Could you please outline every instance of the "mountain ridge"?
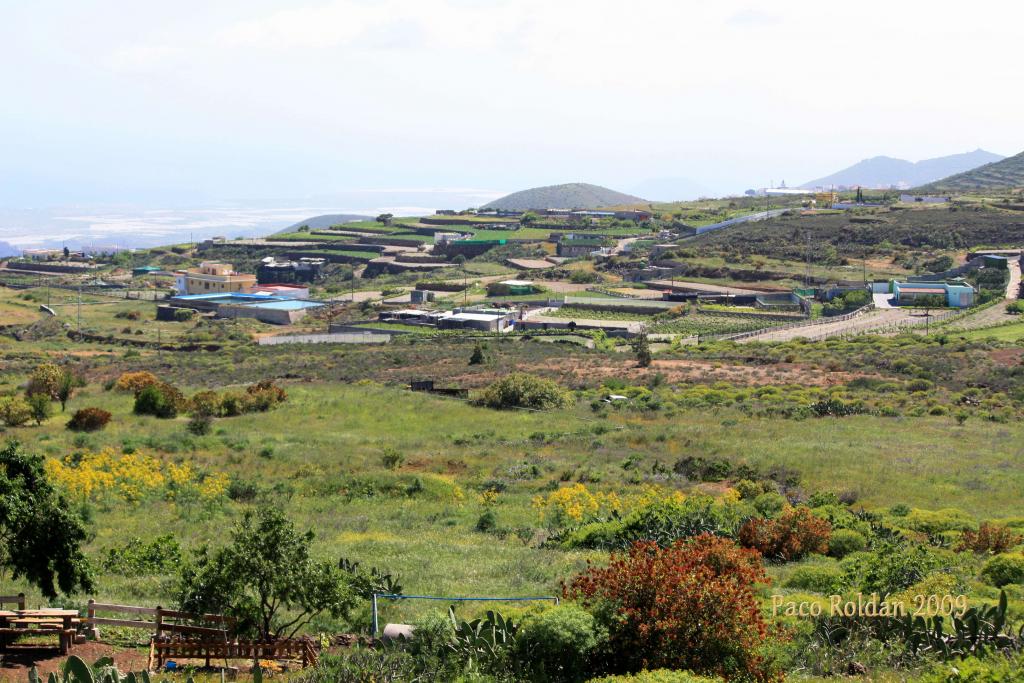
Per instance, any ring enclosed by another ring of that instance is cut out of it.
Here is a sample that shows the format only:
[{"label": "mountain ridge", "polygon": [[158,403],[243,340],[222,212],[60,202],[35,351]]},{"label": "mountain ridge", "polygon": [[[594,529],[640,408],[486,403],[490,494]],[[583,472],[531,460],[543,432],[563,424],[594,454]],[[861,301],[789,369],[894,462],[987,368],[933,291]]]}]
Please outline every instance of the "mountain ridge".
[{"label": "mountain ridge", "polygon": [[1024,151],[1019,154],[923,185],[916,189],[927,192],[960,192],[974,190],[985,190],[1014,189],[1024,187]]},{"label": "mountain ridge", "polygon": [[934,182],[947,177],[966,172],[984,165],[1003,160],[1003,156],[979,149],[969,152],[950,155],[913,162],[883,155],[869,158],[829,175],[804,183],[799,187],[810,189],[818,187],[848,186],[881,187],[912,187]]}]

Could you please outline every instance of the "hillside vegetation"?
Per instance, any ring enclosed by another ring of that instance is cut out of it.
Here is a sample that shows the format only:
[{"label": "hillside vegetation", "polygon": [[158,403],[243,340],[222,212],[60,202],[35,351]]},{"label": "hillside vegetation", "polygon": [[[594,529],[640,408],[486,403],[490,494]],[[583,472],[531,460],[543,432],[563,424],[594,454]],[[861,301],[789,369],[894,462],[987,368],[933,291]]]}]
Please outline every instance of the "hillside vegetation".
[{"label": "hillside vegetation", "polygon": [[840,256],[860,257],[866,254],[897,253],[905,258],[912,250],[947,249],[968,249],[981,246],[1014,245],[1024,239],[1024,217],[1017,213],[975,206],[954,206],[928,210],[884,211],[871,216],[855,217],[842,213],[782,216],[771,220],[739,225],[727,230],[709,233],[689,242],[687,246],[701,254],[733,253],[799,260],[805,257],[808,237],[811,241],[812,255],[819,261],[823,258],[818,252],[830,246]]},{"label": "hillside vegetation", "polygon": [[599,186],[586,183],[569,183],[565,184],[533,188],[513,193],[486,204],[483,208],[514,210],[520,210],[552,208],[588,209],[644,202],[644,199]]},{"label": "hillside vegetation", "polygon": [[1024,187],[1024,151],[1014,156],[922,186],[918,190],[924,192],[970,192],[1014,189]]}]

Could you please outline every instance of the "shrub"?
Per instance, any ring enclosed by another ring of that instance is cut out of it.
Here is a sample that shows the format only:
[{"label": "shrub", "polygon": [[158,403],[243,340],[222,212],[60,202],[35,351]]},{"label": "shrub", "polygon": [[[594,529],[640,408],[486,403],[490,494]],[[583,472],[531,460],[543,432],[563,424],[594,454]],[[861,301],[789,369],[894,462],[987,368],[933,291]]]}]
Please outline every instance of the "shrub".
[{"label": "shrub", "polygon": [[565,407],[570,404],[569,395],[555,382],[523,373],[512,373],[488,386],[477,401],[481,405],[495,409],[526,408],[545,410]]},{"label": "shrub", "polygon": [[622,519],[588,524],[569,534],[561,543],[566,547],[583,547],[624,550],[637,541],[650,541],[662,546],[669,546],[680,539],[686,539],[705,534],[721,536],[733,536],[738,522],[735,509],[719,503],[707,496],[693,496],[684,500],[669,498],[654,501],[637,509]]},{"label": "shrub", "polygon": [[867,546],[867,540],[863,534],[851,529],[837,529],[832,532],[828,546],[828,555],[838,558],[842,558],[853,552],[863,551]]},{"label": "shrub", "polygon": [[240,394],[233,392],[229,392],[222,395],[221,400],[221,411],[224,417],[229,417],[241,415],[244,411],[244,397]]},{"label": "shrub", "polygon": [[220,416],[222,411],[222,398],[217,392],[209,390],[197,392],[189,401],[190,409],[193,415],[203,415],[213,417]]},{"label": "shrub", "polygon": [[839,497],[834,491],[817,491],[810,495],[807,501],[807,506],[811,508],[819,508],[827,506],[839,505]]},{"label": "shrub", "polygon": [[781,513],[787,505],[787,501],[783,496],[776,492],[768,492],[757,496],[752,503],[755,509],[763,516],[767,518],[771,518],[775,517]]},{"label": "shrub", "polygon": [[128,372],[121,374],[113,386],[120,391],[131,392],[137,396],[141,390],[148,386],[159,384],[160,380],[156,376],[149,372],[143,371],[137,372]]},{"label": "shrub", "polygon": [[1015,315],[1019,314],[1024,313],[1024,301],[1017,300],[1007,304],[1005,309],[1008,314]]},{"label": "shrub", "polygon": [[232,500],[238,502],[250,502],[256,499],[260,493],[260,488],[257,482],[246,479],[245,480],[234,477],[230,480],[227,489],[227,496]]},{"label": "shrub", "polygon": [[516,656],[530,672],[529,681],[584,681],[594,670],[594,655],[604,636],[592,615],[574,603],[563,604],[529,616],[524,620],[516,642]]},{"label": "shrub", "polygon": [[105,571],[132,577],[168,573],[177,567],[181,560],[181,547],[173,535],[167,534],[155,538],[148,543],[139,538],[133,538],[121,547],[108,549],[101,565]]},{"label": "shrub", "polygon": [[765,557],[777,560],[788,561],[798,559],[809,553],[824,553],[827,549],[832,527],[828,522],[817,517],[805,505],[787,510],[776,519],[751,518],[741,527],[739,533],[739,542],[744,547],[757,550]]},{"label": "shrub", "polygon": [[16,427],[21,426],[28,422],[32,417],[32,411],[31,407],[25,399],[19,396],[0,398],[0,420],[3,420],[4,424],[9,427]]},{"label": "shrub", "polygon": [[493,531],[497,526],[497,518],[495,513],[492,509],[487,509],[481,514],[476,523],[475,527],[476,531],[483,532]]},{"label": "shrub", "polygon": [[213,419],[209,414],[203,413],[196,413],[191,416],[186,427],[190,433],[197,436],[202,436],[207,434],[211,431]]},{"label": "shrub", "polygon": [[878,593],[883,597],[907,588],[921,581],[944,563],[925,546],[886,541],[878,544],[873,552],[850,553],[841,564],[851,583],[865,593]]},{"label": "shrub", "polygon": [[1007,527],[998,525],[988,522],[983,522],[977,531],[965,531],[957,548],[958,552],[969,551],[979,554],[999,554],[1004,553],[1021,542],[1022,537]]},{"label": "shrub", "polygon": [[167,419],[176,417],[179,411],[185,403],[183,395],[174,386],[161,382],[143,387],[137,394],[133,410],[137,414],[146,414]]},{"label": "shrub", "polygon": [[173,316],[175,321],[180,322],[185,322],[190,321],[196,317],[196,310],[191,309],[178,308],[174,310]]},{"label": "shrub", "polygon": [[77,410],[67,424],[67,429],[74,431],[80,431],[89,432],[102,430],[110,421],[112,417],[111,413],[105,410],[94,407],[88,407]]},{"label": "shrub", "polygon": [[765,487],[766,482],[757,482],[747,479],[743,479],[735,483],[734,487],[742,500],[751,500],[756,498],[762,494],[770,491]]},{"label": "shrub", "polygon": [[1001,554],[993,557],[986,562],[981,571],[982,578],[991,585],[999,587],[1009,584],[1019,584],[1024,583],[1024,555],[1016,554]]},{"label": "shrub", "polygon": [[708,677],[698,675],[685,671],[666,669],[657,669],[652,671],[642,671],[636,674],[609,676],[593,679],[588,683],[723,683],[723,679],[719,677]]},{"label": "shrub", "polygon": [[895,517],[905,517],[909,515],[911,511],[911,508],[905,504],[897,504],[890,508],[889,514]]},{"label": "shrub", "polygon": [[905,517],[903,524],[906,528],[924,533],[929,535],[951,530],[964,531],[973,529],[975,525],[973,518],[964,512],[954,508],[949,508],[936,511],[914,509]]},{"label": "shrub", "polygon": [[784,587],[814,592],[826,595],[838,594],[844,591],[848,584],[847,577],[840,567],[833,565],[807,565],[796,568],[784,583]]},{"label": "shrub", "polygon": [[284,402],[287,398],[287,394],[285,390],[276,385],[272,380],[262,380],[246,388],[246,393],[247,403],[250,408],[248,412],[253,412],[257,411],[262,412],[267,410],[278,403]]},{"label": "shrub", "polygon": [[756,652],[769,634],[753,589],[756,583],[769,581],[757,553],[738,548],[733,542],[706,533],[688,541],[678,541],[667,549],[650,542],[638,542],[624,555],[613,555],[607,568],[590,567],[574,578],[564,590],[565,597],[577,599],[596,616],[599,624],[608,630],[608,661],[614,673],[636,672],[648,668],[670,668],[764,681],[776,679],[764,658]]},{"label": "shrub", "polygon": [[469,361],[469,365],[479,365],[485,363],[485,358],[483,349],[480,343],[478,341],[471,355]]},{"label": "shrub", "polygon": [[388,447],[384,449],[382,457],[382,463],[385,468],[391,470],[396,470],[403,464],[405,459],[403,454],[394,448]]}]

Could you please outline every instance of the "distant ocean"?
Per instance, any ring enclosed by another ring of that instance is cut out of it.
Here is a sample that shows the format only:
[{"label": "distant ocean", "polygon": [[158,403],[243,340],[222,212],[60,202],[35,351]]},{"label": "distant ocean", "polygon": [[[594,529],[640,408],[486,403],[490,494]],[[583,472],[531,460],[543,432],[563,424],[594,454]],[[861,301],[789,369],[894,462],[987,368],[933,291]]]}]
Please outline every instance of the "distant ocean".
[{"label": "distant ocean", "polygon": [[12,209],[0,207],[0,256],[16,254],[28,248],[98,248],[120,247],[136,248],[199,240],[217,236],[229,238],[266,236],[314,216],[328,214],[348,214],[374,216],[384,213],[405,216],[433,213],[436,208],[464,208],[484,203],[503,194],[498,191],[440,190],[369,191],[348,193],[335,198],[345,203],[318,200],[310,203],[282,203],[276,206],[242,203],[190,208],[172,208],[125,206],[83,206],[36,209]]}]

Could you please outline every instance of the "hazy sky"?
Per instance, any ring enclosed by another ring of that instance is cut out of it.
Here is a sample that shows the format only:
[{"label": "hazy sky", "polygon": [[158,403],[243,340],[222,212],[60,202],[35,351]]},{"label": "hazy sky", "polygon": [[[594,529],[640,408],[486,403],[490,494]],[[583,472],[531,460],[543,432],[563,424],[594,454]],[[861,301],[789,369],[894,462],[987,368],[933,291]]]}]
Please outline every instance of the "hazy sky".
[{"label": "hazy sky", "polygon": [[232,198],[301,198],[369,188],[479,188],[500,191],[580,179],[626,190],[649,178],[685,177],[714,192],[739,191],[775,180],[797,184],[879,153],[916,160],[978,148],[1009,155],[1024,149],[1021,38],[1024,4],[1004,0],[964,2],[828,2],[472,0],[175,0],[0,0],[0,205],[19,206],[102,201],[195,202]]}]

